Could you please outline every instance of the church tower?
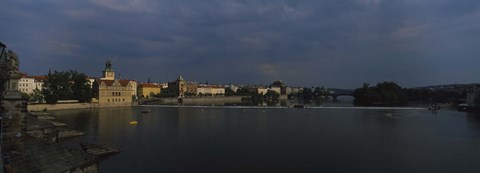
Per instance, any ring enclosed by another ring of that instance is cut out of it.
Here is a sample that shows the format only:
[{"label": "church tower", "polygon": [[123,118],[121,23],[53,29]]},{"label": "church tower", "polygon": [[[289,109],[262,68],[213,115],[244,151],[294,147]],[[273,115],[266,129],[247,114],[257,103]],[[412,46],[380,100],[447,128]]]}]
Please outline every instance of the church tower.
[{"label": "church tower", "polygon": [[115,73],[113,69],[112,68],[112,64],[110,59],[107,59],[106,63],[105,64],[105,70],[103,70],[103,78],[100,79],[104,80],[115,80]]}]

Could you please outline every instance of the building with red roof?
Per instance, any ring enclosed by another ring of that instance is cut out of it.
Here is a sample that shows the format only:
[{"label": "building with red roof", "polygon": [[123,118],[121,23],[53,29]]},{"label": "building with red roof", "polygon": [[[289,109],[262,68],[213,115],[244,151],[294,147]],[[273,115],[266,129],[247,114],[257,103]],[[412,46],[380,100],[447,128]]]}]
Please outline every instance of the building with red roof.
[{"label": "building with red roof", "polygon": [[141,83],[143,84],[139,84],[137,90],[138,88],[138,96],[141,98],[147,98],[151,96],[152,95],[160,94],[161,90],[161,88],[158,84],[150,83]]},{"label": "building with red roof", "polygon": [[131,104],[134,99],[136,99],[137,91],[137,82],[134,80],[127,80],[115,79],[115,73],[112,67],[112,63],[108,59],[105,65],[105,69],[103,72],[103,77],[96,80],[97,85],[93,90],[97,90],[98,96],[97,94],[99,104]]}]

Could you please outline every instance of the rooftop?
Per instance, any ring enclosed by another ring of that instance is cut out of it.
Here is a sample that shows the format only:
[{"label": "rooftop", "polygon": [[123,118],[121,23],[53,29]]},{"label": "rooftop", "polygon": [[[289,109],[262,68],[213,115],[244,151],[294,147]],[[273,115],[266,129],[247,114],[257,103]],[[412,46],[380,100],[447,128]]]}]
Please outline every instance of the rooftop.
[{"label": "rooftop", "polygon": [[151,83],[142,83],[144,84],[139,84],[138,86],[139,88],[144,87],[157,88],[161,87],[159,85]]},{"label": "rooftop", "polygon": [[100,80],[100,82],[98,83],[102,84],[100,83],[105,83],[105,85],[110,86],[111,86],[116,82],[114,81],[118,81],[119,82],[121,86],[127,86],[131,81],[135,81],[133,80]]}]

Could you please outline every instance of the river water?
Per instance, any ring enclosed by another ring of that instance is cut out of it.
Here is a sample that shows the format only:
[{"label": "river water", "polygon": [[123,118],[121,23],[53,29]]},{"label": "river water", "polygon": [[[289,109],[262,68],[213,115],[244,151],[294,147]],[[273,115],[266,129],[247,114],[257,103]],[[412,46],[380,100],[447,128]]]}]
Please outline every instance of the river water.
[{"label": "river water", "polygon": [[[122,152],[100,162],[99,172],[111,172],[228,172],[363,172],[480,172],[480,116],[448,110],[441,110],[435,113],[424,109],[412,109],[378,108],[374,109],[356,108],[320,108],[300,109],[237,107],[176,107],[152,106],[150,107],[133,107],[56,111],[51,114],[59,121],[67,123],[72,128],[87,132],[85,136],[66,141],[66,143],[74,143],[84,141],[120,148]],[[152,113],[142,114],[142,109],[150,109]],[[133,120],[139,121],[134,127],[128,123]]]}]

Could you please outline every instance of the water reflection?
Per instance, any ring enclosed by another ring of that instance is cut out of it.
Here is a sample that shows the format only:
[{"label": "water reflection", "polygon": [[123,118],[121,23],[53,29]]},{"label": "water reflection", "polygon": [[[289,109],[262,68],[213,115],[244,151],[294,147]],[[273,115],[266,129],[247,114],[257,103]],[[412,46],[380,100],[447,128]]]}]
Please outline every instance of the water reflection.
[{"label": "water reflection", "polygon": [[[263,109],[204,107],[149,107],[152,113],[144,114],[140,113],[141,108],[136,107],[128,108],[109,108],[88,110],[58,111],[54,113],[58,120],[69,124],[78,130],[84,130],[88,133],[82,140],[120,148],[123,152],[100,163],[100,172],[441,172],[445,171],[474,172],[480,168],[476,162],[480,152],[480,116],[442,109],[435,114],[425,110],[319,109]],[[131,120],[139,121],[137,126],[128,125]]]}]

